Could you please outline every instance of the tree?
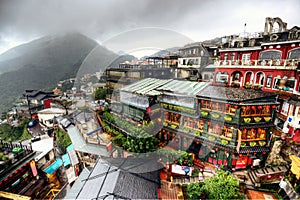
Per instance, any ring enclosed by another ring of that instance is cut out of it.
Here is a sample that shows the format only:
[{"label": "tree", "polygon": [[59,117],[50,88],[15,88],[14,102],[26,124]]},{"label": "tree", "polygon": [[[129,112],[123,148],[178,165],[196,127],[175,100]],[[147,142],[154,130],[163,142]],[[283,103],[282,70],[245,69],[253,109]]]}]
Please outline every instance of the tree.
[{"label": "tree", "polygon": [[216,175],[210,178],[204,180],[204,184],[201,190],[207,194],[209,199],[221,199],[225,200],[230,199],[243,199],[243,195],[239,192],[239,183],[237,179],[232,176],[229,172],[226,172],[222,170],[219,170]]},{"label": "tree", "polygon": [[68,111],[71,106],[73,103],[71,100],[63,99],[54,99],[54,100],[53,102],[59,105],[64,108],[66,112],[65,111],[66,115],[68,115]]},{"label": "tree", "polygon": [[95,100],[105,99],[106,97],[106,90],[102,88],[98,88],[94,93]]},{"label": "tree", "polygon": [[188,199],[200,199],[198,198],[205,199],[218,199],[222,200],[233,199],[243,199],[243,195],[239,192],[239,183],[237,179],[232,177],[232,175],[228,172],[226,172],[222,170],[219,170],[216,175],[210,178],[207,178],[202,182],[191,183],[187,185],[187,193]]}]

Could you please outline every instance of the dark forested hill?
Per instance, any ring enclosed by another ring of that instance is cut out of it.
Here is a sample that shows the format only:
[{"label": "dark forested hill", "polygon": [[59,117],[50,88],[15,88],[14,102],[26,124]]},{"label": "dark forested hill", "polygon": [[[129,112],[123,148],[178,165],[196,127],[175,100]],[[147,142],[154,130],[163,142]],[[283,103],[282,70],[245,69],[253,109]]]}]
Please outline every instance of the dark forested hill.
[{"label": "dark forested hill", "polygon": [[42,89],[54,87],[58,82],[58,81],[78,76],[78,70],[81,74],[98,72],[100,68],[105,68],[115,60],[118,59],[121,63],[126,57],[120,57],[111,51],[101,46],[95,41],[79,33],[69,33],[64,35],[48,36],[44,37],[14,48],[1,55],[0,56],[0,113],[9,109],[16,98],[21,96],[26,89]]}]

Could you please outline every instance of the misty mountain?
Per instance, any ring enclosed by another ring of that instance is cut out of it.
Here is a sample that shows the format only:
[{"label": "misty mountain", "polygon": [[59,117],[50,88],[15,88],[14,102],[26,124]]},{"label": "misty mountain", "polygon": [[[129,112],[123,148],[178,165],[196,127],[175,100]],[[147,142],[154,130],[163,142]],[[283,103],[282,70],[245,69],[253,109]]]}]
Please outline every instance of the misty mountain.
[{"label": "misty mountain", "polygon": [[20,97],[26,89],[39,89],[41,90],[55,87],[58,81],[79,76],[86,73],[93,73],[110,65],[117,64],[113,61],[122,62],[129,58],[126,56],[119,56],[106,48],[101,46],[95,41],[79,33],[69,33],[67,34],[52,36],[47,36],[33,41],[23,45],[18,46],[0,55],[0,72],[0,91],[0,112],[6,111],[13,106],[12,105],[16,98]]}]

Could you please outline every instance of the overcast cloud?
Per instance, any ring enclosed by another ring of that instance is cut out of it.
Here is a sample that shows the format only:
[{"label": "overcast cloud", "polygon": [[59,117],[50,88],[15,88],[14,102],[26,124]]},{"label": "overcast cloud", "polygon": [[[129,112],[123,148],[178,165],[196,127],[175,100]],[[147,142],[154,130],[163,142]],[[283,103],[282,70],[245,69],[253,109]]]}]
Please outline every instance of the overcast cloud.
[{"label": "overcast cloud", "polygon": [[252,0],[248,1],[232,0],[150,0],[53,0],[25,0],[21,1],[11,0],[0,0],[0,51],[21,43],[29,41],[45,35],[59,33],[69,31],[78,31],[102,43],[121,33],[146,27],[158,28],[176,32],[195,41],[201,41],[221,36],[243,32],[245,22],[247,32],[258,32],[263,31],[264,25],[264,21],[266,17],[280,17],[283,21],[288,23],[288,29],[296,25],[300,26],[300,4],[298,0]]}]

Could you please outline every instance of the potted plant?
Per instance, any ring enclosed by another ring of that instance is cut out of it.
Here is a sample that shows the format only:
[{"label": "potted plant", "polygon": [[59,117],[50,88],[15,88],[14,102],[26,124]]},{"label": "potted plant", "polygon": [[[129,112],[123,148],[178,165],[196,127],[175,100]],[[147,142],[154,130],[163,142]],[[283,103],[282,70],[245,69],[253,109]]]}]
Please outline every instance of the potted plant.
[{"label": "potted plant", "polygon": [[246,82],[244,87],[247,89],[250,89],[251,88],[251,84],[248,82]]}]

